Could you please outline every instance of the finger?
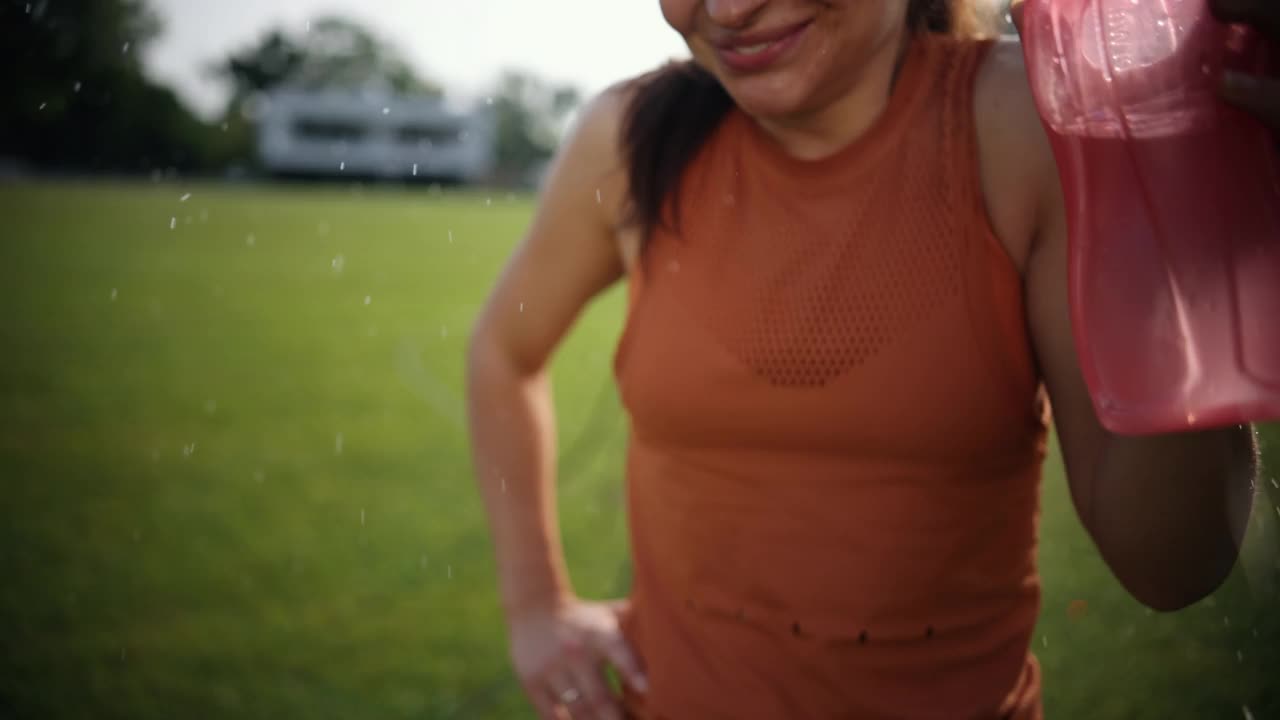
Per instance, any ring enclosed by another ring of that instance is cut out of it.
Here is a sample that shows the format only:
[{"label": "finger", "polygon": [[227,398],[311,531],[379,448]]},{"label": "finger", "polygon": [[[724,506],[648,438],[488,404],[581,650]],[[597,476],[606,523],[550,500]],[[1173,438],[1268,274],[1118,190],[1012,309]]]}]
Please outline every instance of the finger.
[{"label": "finger", "polygon": [[1272,40],[1280,41],[1280,4],[1273,0],[1210,0],[1210,9],[1214,16],[1222,22],[1247,24],[1256,28]]},{"label": "finger", "polygon": [[1025,0],[1012,0],[1009,7],[1009,14],[1017,32],[1021,35],[1023,31],[1023,17],[1025,6]]},{"label": "finger", "polygon": [[622,677],[626,684],[634,690],[642,693],[647,692],[648,686],[647,679],[642,666],[626,639],[619,633],[614,638],[602,641],[600,649],[610,664]]},{"label": "finger", "polygon": [[586,704],[583,690],[575,672],[573,668],[573,661],[559,666],[545,684],[544,691],[561,714],[557,717],[572,718],[576,720],[584,720],[589,717],[584,708]]},{"label": "finger", "polygon": [[552,691],[544,683],[539,685],[525,687],[526,694],[533,705],[538,716],[539,720],[571,720],[570,716],[563,709]]},{"label": "finger", "polygon": [[593,658],[584,656],[579,658],[572,664],[573,680],[574,686],[581,695],[574,703],[567,705],[575,720],[622,720],[619,698],[615,696],[608,684],[601,664]]},{"label": "finger", "polygon": [[1233,72],[1225,72],[1221,89],[1221,95],[1227,102],[1249,113],[1274,131],[1280,132],[1280,80]]}]

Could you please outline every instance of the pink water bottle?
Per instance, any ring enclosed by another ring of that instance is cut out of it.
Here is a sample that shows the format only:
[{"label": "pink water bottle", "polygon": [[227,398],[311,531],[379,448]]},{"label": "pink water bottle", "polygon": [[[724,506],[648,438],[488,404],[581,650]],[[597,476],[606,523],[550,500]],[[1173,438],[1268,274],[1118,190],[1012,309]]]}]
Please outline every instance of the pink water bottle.
[{"label": "pink water bottle", "polygon": [[1050,138],[1063,183],[1069,226],[1069,292],[1074,336],[1085,379],[1101,422],[1113,432],[1135,435],[1195,429],[1280,418],[1280,170],[1274,138],[1256,120],[1220,101],[1216,91],[1224,69],[1263,72],[1266,49],[1252,31],[1216,22],[1204,0],[1026,0],[1022,35],[1028,70],[1040,114]]}]

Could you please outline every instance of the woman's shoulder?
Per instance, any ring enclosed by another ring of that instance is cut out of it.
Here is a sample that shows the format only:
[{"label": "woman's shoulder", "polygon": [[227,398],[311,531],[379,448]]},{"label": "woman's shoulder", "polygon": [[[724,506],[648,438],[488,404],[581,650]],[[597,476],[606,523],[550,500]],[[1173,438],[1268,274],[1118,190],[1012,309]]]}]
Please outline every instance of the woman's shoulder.
[{"label": "woman's shoulder", "polygon": [[579,108],[553,159],[541,193],[544,199],[554,194],[567,193],[576,197],[587,196],[591,213],[602,213],[606,224],[617,227],[621,225],[626,205],[627,171],[624,137],[626,123],[635,89],[635,79],[628,79],[614,84],[592,96]]},{"label": "woman's shoulder", "polygon": [[627,116],[640,78],[631,78],[611,85],[590,98],[579,110],[566,139],[565,145],[588,151],[582,154],[599,162],[602,170],[610,163],[620,159]]},{"label": "woman's shoulder", "polygon": [[581,112],[562,152],[564,162],[571,162],[596,177],[607,175],[596,198],[616,220],[619,228],[636,223],[647,227],[655,216],[654,205],[660,205],[670,170],[679,165],[686,152],[694,152],[719,124],[731,102],[711,74],[700,70],[690,61],[670,61],[646,73],[615,83],[591,99]]},{"label": "woman's shoulder", "polygon": [[994,149],[1013,151],[1025,161],[1034,161],[1035,169],[1043,171],[1052,165],[1051,153],[1027,75],[1022,46],[1018,40],[1005,37],[993,41],[978,71],[974,91],[974,109],[981,140]]},{"label": "woman's shoulder", "polygon": [[994,228],[1020,267],[1037,232],[1042,208],[1059,194],[1057,171],[1050,146],[1038,113],[1028,78],[1021,43],[1015,38],[1001,38],[992,42],[977,73],[974,88],[974,114],[984,195]]}]

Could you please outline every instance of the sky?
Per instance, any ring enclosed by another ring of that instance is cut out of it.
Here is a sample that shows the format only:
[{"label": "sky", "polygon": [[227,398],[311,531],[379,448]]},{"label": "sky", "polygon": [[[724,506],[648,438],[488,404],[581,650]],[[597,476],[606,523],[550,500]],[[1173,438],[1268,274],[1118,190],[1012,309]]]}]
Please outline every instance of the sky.
[{"label": "sky", "polygon": [[616,81],[655,67],[669,58],[688,55],[682,40],[664,21],[656,0],[321,0],[149,0],[165,29],[144,60],[149,75],[173,87],[197,112],[211,118],[224,104],[227,89],[207,75],[206,66],[234,50],[249,45],[275,25],[302,32],[308,20],[335,13],[360,21],[402,51],[420,73],[444,86],[449,95],[463,101],[484,96],[504,68],[529,70],[549,80],[571,83],[590,95]]}]

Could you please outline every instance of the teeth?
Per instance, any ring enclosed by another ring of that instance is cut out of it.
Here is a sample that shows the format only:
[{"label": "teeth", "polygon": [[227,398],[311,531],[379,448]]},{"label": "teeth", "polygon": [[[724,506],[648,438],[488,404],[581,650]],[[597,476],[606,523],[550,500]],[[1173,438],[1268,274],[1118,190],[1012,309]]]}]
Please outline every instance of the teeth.
[{"label": "teeth", "polygon": [[750,55],[758,54],[768,48],[774,43],[771,42],[767,42],[746,46],[741,46],[735,49],[739,54]]}]

